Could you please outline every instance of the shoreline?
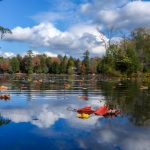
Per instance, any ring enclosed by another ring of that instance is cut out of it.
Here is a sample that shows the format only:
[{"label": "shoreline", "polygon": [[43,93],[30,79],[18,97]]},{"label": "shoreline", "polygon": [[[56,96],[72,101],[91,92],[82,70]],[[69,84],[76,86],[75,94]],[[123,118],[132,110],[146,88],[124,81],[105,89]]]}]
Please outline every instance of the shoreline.
[{"label": "shoreline", "polygon": [[72,78],[72,80],[74,79],[76,81],[83,81],[90,80],[95,81],[93,80],[98,81],[119,81],[117,82],[125,80],[138,81],[149,82],[150,84],[150,73],[147,73],[135,74],[131,76],[129,76],[123,75],[118,77],[109,75],[99,74],[94,74],[82,75],[72,74],[74,75],[62,74],[34,74],[36,73],[30,74],[22,73],[10,74],[6,73],[4,74],[0,74],[0,81],[5,78],[5,79],[12,80],[10,79],[14,80],[12,79],[21,80],[29,80],[27,79],[35,80],[35,79],[39,80],[49,78],[55,79],[60,77],[61,78],[67,79]]}]

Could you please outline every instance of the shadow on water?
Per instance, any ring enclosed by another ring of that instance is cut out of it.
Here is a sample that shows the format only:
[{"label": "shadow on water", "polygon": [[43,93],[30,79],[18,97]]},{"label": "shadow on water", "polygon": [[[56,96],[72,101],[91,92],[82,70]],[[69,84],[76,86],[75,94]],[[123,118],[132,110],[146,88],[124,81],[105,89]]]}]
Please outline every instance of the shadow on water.
[{"label": "shadow on water", "polygon": [[140,84],[139,84],[136,82],[126,81],[124,81],[120,83],[109,83],[111,82],[105,83],[101,83],[101,90],[103,91],[102,93],[108,101],[107,101],[110,107],[114,108],[120,108],[122,111],[124,115],[128,115],[131,121],[136,125],[140,126],[147,125],[149,126],[150,124],[150,91],[146,90],[141,90],[140,88]]},{"label": "shadow on water", "polygon": [[[76,150],[80,149],[95,150],[101,149],[108,150],[149,150],[150,145],[149,141],[150,137],[150,90],[140,90],[140,83],[131,81],[103,81],[91,76],[89,77],[82,77],[54,76],[56,77],[48,76],[43,76],[41,80],[35,77],[29,80],[28,78],[16,80],[6,80],[1,84],[8,86],[9,90],[1,93],[7,93],[11,95],[11,99],[8,101],[0,100],[0,145],[2,149],[9,150],[13,150],[20,149],[18,150],[34,149],[38,150],[45,149],[67,149]],[[89,119],[83,120],[76,117],[76,112],[68,111],[67,107],[77,108],[81,108],[85,106],[91,106],[95,109],[104,104],[107,104],[111,108],[121,109],[122,115],[116,117],[108,118],[92,115]]]}]

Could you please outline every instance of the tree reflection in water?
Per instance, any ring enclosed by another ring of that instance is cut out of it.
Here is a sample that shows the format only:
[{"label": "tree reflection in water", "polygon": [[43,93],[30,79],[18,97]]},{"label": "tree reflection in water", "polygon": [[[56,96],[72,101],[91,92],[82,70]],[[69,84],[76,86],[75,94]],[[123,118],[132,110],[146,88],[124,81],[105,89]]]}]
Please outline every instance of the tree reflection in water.
[{"label": "tree reflection in water", "polygon": [[140,90],[140,84],[139,84],[135,82],[128,81],[124,81],[124,82],[117,83],[111,82],[103,83],[102,81],[101,86],[102,94],[105,96],[108,104],[111,108],[117,108],[121,109],[123,114],[129,116],[130,121],[132,121],[135,125],[140,126],[149,126],[150,124],[150,100],[150,92],[147,90],[144,91]]},{"label": "tree reflection in water", "polygon": [[10,123],[11,121],[8,119],[3,118],[0,114],[0,126],[6,125]]}]

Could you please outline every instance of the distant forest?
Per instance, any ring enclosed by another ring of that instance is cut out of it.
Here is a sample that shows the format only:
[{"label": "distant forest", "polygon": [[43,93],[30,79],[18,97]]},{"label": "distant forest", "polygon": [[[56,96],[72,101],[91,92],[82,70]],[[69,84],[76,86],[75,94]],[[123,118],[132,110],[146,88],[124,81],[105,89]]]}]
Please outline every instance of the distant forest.
[{"label": "distant forest", "polygon": [[[25,56],[18,55],[14,57],[10,58],[5,58],[2,56],[0,56],[0,74],[7,73],[13,74],[16,73],[25,73],[30,74],[35,73],[40,74],[38,73],[61,74],[71,74],[69,75],[76,74],[102,74],[116,76],[126,75],[129,76],[134,74],[141,73],[150,72],[150,28],[138,28],[131,32],[130,36],[124,37],[120,41],[116,43],[110,42],[107,48],[106,47],[106,52],[105,56],[101,57],[90,58],[90,54],[87,49],[83,54],[83,58],[81,59],[59,55],[58,57],[49,57],[45,54],[39,55],[33,55],[32,50],[29,50]],[[1,26],[1,37],[7,32],[12,33],[8,28],[5,32]]]}]

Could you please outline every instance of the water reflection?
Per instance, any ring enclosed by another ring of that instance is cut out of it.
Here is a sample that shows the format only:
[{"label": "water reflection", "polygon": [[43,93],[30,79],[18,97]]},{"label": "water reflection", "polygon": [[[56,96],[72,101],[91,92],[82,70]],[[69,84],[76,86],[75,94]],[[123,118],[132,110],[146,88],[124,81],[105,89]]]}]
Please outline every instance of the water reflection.
[{"label": "water reflection", "polygon": [[[6,141],[10,136],[15,138],[15,144],[6,145],[4,141],[0,143],[6,150],[12,149],[22,149],[20,150],[29,149],[64,149],[89,149],[95,150],[99,149],[110,150],[148,150],[150,146],[149,142],[150,138],[150,110],[149,112],[150,104],[150,95],[149,91],[141,91],[139,84],[132,82],[102,82],[86,81],[79,86],[79,82],[71,82],[71,89],[64,89],[63,83],[48,84],[38,83],[38,85],[34,83],[24,83],[24,84],[16,82],[13,84],[7,83],[10,88],[8,92],[11,97],[10,101],[0,101],[0,125],[4,125],[0,129],[1,132],[0,137],[0,141],[4,138]],[[117,117],[111,118],[98,117],[93,115],[88,120],[82,120],[76,117],[76,113],[67,110],[68,107],[77,108],[81,108],[85,106],[90,106],[94,109],[105,104],[106,103],[112,108],[118,108],[122,110],[122,115]],[[17,141],[21,133],[24,140],[21,142],[17,142]],[[86,100],[78,97],[82,95],[88,97]],[[19,90],[22,85],[27,88]],[[19,130],[21,128],[21,132],[14,132]],[[3,138],[1,136],[2,133]]]},{"label": "water reflection", "polygon": [[[61,99],[62,97],[59,99],[60,96],[57,96],[58,99],[56,100],[54,96],[43,96],[45,97],[39,96],[35,96],[33,93],[32,98],[32,100],[35,99],[29,103],[24,106],[13,105],[9,106],[0,107],[0,111],[3,117],[11,119],[12,121],[16,123],[23,122],[29,122],[39,127],[43,128],[47,128],[54,124],[56,121],[62,118],[70,120],[72,122],[76,123],[77,120],[77,124],[81,121],[82,124],[82,121],[75,118],[76,114],[73,112],[68,112],[67,107],[79,108],[85,105],[83,101],[78,100],[76,96],[73,97],[68,95],[68,101],[67,99],[65,103],[63,99]],[[98,106],[100,106],[100,104],[99,100],[89,100],[87,103],[87,105],[92,105],[93,107]],[[94,123],[90,121],[94,120],[92,118],[85,122],[85,124],[89,125],[87,124],[92,124]],[[99,97],[97,97],[97,99],[102,99]],[[53,98],[54,99],[49,99],[49,98]]]},{"label": "water reflection", "polygon": [[102,83],[101,86],[103,92],[102,93],[108,100],[108,104],[113,107],[119,108],[122,110],[124,114],[126,114],[130,116],[130,120],[136,125],[142,126],[145,125],[149,126],[150,124],[150,100],[149,102],[150,96],[150,91],[146,90],[147,91],[141,91],[140,89],[140,85],[134,82],[129,82],[129,81],[127,82],[122,82],[121,84],[115,83]]},{"label": "water reflection", "polygon": [[106,123],[105,121],[105,126],[100,126],[102,127],[97,128],[91,132],[89,138],[87,139],[80,139],[80,143],[82,143],[83,147],[84,147],[97,150],[95,149],[98,149],[96,148],[108,150],[112,149],[117,150],[134,150],[132,149],[140,150],[148,150],[150,146],[149,140],[150,138],[150,130],[148,129],[136,128],[133,126],[127,123],[122,125],[120,123],[118,124],[113,124],[115,123],[110,121],[108,124],[108,122]]},{"label": "water reflection", "polygon": [[8,119],[6,119],[2,117],[1,116],[0,114],[0,126],[6,125],[10,123],[11,121]]}]

